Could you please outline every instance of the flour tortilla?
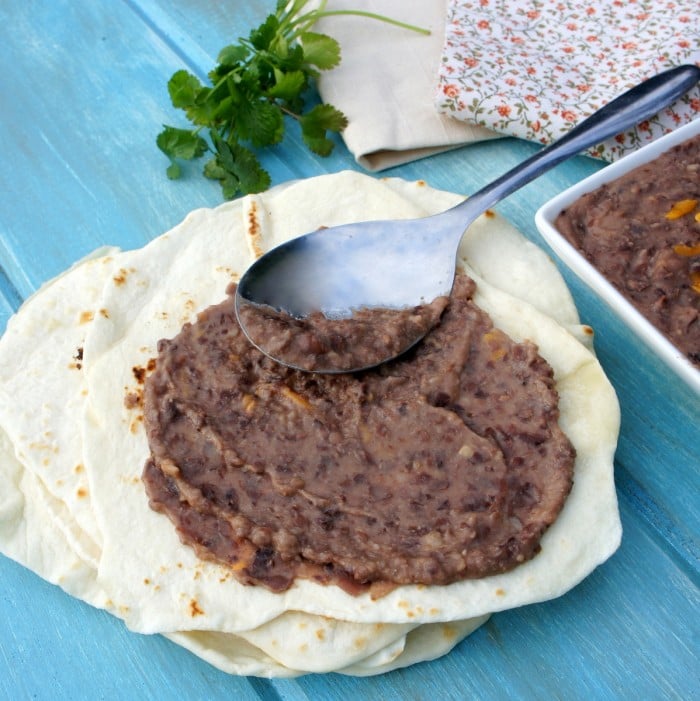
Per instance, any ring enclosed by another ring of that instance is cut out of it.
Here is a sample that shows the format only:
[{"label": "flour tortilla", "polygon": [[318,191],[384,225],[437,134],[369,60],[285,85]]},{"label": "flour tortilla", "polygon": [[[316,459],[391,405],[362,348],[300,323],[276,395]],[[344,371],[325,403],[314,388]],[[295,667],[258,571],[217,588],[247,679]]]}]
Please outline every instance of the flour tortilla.
[{"label": "flour tortilla", "polygon": [[0,492],[0,546],[3,553],[74,596],[94,605],[105,596],[96,583],[96,570],[94,566],[80,557],[64,527],[71,519],[64,504],[51,495],[40,480],[18,460],[14,453],[14,448],[5,431],[0,428],[0,480],[3,486]]},{"label": "flour tortilla", "polygon": [[[140,476],[148,451],[139,410],[125,408],[125,394],[141,391],[134,372],[155,356],[158,339],[173,336],[204,307],[222,300],[227,283],[238,277],[259,253],[291,236],[350,220],[425,216],[456,204],[461,197],[397,179],[379,180],[349,172],[292,183],[209,210],[196,210],[181,224],[140,250],[102,255],[69,271],[25,304],[0,343],[2,466],[13,486],[0,500],[0,550],[77,596],[111,611],[135,631],[163,634],[230,673],[281,676],[336,670],[349,674],[374,674],[445,653],[493,612],[563,594],[613,553],[619,544],[620,528],[611,469],[620,418],[615,396],[593,354],[575,339],[591,337],[580,324],[571,296],[551,260],[498,216],[485,216],[471,227],[460,250],[460,260],[478,283],[477,302],[514,338],[532,338],[554,368],[561,397],[562,425],[578,450],[574,488],[560,517],[545,535],[539,556],[506,575],[440,587],[401,587],[378,601],[303,581],[282,594],[239,584],[223,567],[201,562],[178,539],[168,519],[149,509]],[[17,359],[25,356],[21,372],[32,381],[5,386],[17,372]],[[50,334],[37,333],[49,310],[54,320]],[[70,366],[78,345],[83,348],[82,370]],[[34,440],[49,432],[53,441],[48,463],[45,441]],[[42,549],[39,543],[54,536],[59,545]]]},{"label": "flour tortilla", "polygon": [[0,421],[25,467],[42,483],[42,487],[70,510],[73,545],[87,561],[96,567],[101,539],[88,494],[88,482],[82,459],[81,432],[76,429],[81,419],[86,391],[78,357],[91,321],[100,311],[95,307],[117,250],[104,248],[98,251],[44,286],[25,302],[20,313],[11,318],[3,337],[0,367]]}]

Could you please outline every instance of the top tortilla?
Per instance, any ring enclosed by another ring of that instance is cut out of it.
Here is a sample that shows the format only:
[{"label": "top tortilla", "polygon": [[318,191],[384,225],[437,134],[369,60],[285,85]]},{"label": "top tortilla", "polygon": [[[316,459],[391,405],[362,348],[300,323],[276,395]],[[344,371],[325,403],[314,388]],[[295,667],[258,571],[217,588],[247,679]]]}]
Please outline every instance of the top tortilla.
[{"label": "top tortilla", "polygon": [[[469,230],[460,249],[460,261],[479,286],[475,300],[512,338],[533,340],[553,367],[561,400],[561,425],[577,449],[574,488],[559,518],[543,537],[541,554],[507,574],[440,587],[401,587],[375,602],[367,595],[352,597],[338,588],[301,580],[283,595],[240,584],[222,566],[201,562],[179,540],[168,518],[150,510],[139,476],[149,452],[138,408],[126,409],[125,394],[141,391],[133,369],[146,368],[160,338],[171,337],[200,310],[223,299],[227,283],[237,279],[257,255],[292,236],[317,228],[362,219],[415,217],[436,213],[460,201],[461,197],[397,179],[381,180],[349,172],[301,181],[189,215],[183,223],[142,249],[103,257],[80,272],[83,301],[94,312],[89,322],[79,323],[57,281],[25,305],[0,345],[0,367],[7,378],[16,370],[16,358],[31,351],[32,390],[16,386],[15,404],[27,410],[14,412],[8,393],[0,399],[0,422],[21,466],[11,468],[42,484],[61,507],[53,517],[65,533],[64,563],[78,554],[91,585],[66,584],[58,562],[32,560],[10,535],[11,523],[27,522],[29,510],[8,509],[5,529],[0,528],[0,548],[93,605],[106,607],[136,631],[165,633],[218,666],[236,673],[278,675],[343,668],[351,674],[373,673],[443,653],[492,612],[554,597],[567,591],[614,552],[619,543],[620,529],[611,464],[620,421],[615,395],[593,354],[576,339],[584,336],[569,292],[551,260],[495,214],[482,217]],[[35,411],[41,407],[46,382],[57,408],[47,420],[57,435],[71,435],[73,449],[46,474],[45,453],[25,437],[36,431]],[[35,330],[49,303],[59,308],[59,331],[38,338]],[[63,353],[83,348],[82,370],[68,372]],[[75,432],[76,413],[60,412],[62,398],[76,401],[82,415],[80,435]],[[45,358],[56,356],[56,338],[60,338],[61,360],[46,368]],[[312,622],[324,630],[307,640],[302,632]]]}]

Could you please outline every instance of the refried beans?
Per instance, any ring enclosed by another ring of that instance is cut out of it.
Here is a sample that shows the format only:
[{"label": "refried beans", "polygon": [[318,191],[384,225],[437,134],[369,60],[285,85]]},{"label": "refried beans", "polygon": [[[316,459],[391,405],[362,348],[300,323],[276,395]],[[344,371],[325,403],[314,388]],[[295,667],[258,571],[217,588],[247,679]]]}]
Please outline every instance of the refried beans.
[{"label": "refried beans", "polygon": [[670,149],[656,159],[581,197],[556,218],[556,227],[613,285],[693,363],[700,368],[700,134]]},{"label": "refried beans", "polygon": [[144,399],[146,428],[151,452],[143,476],[151,507],[172,519],[182,541],[194,548],[199,557],[226,565],[239,581],[283,592],[300,577],[339,586],[352,593],[384,591],[401,584],[443,584],[505,572],[536,555],[542,534],[560,513],[573,482],[574,449],[558,424],[558,398],[551,369],[531,342],[514,343],[473,303],[474,282],[460,273],[440,322],[419,344],[401,358],[367,372],[326,375],[298,372],[274,362],[251,345],[237,324],[232,288],[224,301],[203,311],[173,339],[160,341],[155,369],[146,380]]},{"label": "refried beans", "polygon": [[298,369],[315,372],[334,371],[352,371],[367,368],[405,351],[436,324],[447,303],[447,297],[441,296],[431,302],[406,309],[376,308],[362,308],[355,310],[349,318],[329,318],[319,311],[302,318],[297,318],[268,306],[255,304],[239,299],[238,317],[251,341],[274,358]]}]

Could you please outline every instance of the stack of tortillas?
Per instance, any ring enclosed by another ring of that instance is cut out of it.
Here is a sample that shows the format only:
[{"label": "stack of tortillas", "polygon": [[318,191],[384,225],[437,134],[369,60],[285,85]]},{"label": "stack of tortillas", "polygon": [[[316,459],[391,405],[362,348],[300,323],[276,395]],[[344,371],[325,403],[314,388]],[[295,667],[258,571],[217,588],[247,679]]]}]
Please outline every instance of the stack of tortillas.
[{"label": "stack of tortillas", "polygon": [[297,234],[353,220],[425,216],[455,205],[461,197],[397,179],[380,180],[349,172],[291,183],[211,209],[195,210],[179,225],[140,250],[101,250],[40,289],[13,317],[0,344],[0,550],[74,596],[121,617],[134,632],[164,634],[221,669],[236,674],[279,676],[332,671],[358,675],[374,674],[443,655],[494,612],[555,597],[570,589],[615,551],[621,535],[613,478],[613,456],[618,435],[619,413],[615,394],[585,340],[591,331],[581,326],[568,290],[550,259],[499,217],[489,214],[470,227],[459,256],[479,288],[475,300],[512,339],[532,339],[553,368],[560,397],[561,425],[577,450],[573,488],[560,516],[543,537],[539,555],[505,574],[443,586],[400,586],[377,600],[303,579],[281,594],[239,583],[224,566],[198,560],[192,549],[181,543],[169,518],[151,510],[140,476],[149,453],[140,406],[124,400],[138,391],[159,339],[172,337],[201,310],[224,299],[227,285],[238,278],[259,253]]}]

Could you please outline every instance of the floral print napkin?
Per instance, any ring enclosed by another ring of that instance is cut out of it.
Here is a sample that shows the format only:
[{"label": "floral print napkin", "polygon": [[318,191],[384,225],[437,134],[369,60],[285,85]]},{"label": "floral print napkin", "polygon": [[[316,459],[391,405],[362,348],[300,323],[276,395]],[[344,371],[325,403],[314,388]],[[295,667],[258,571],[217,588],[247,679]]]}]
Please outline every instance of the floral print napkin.
[{"label": "floral print napkin", "polygon": [[[500,133],[543,143],[553,141],[596,109],[635,84],[667,68],[684,63],[700,63],[700,4],[695,0],[448,0],[447,22],[436,97],[437,110],[468,123],[488,127]],[[700,85],[687,95],[643,124],[591,150],[591,155],[611,161],[700,116]]]}]

